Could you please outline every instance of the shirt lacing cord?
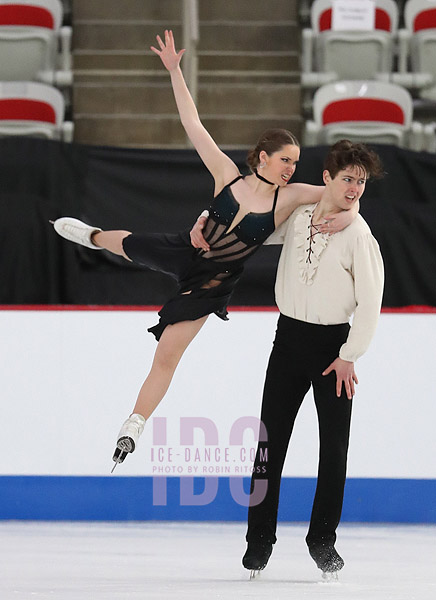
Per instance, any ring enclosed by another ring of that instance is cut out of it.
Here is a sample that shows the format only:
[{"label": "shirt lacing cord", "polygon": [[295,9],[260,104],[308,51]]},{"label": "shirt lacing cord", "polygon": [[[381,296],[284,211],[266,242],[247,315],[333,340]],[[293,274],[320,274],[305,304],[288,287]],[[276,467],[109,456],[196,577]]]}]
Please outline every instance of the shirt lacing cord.
[{"label": "shirt lacing cord", "polygon": [[[310,231],[310,235],[307,239],[309,242],[309,248],[305,250],[308,254],[307,253],[306,263],[312,264],[311,263],[311,257],[313,253],[312,244],[316,243],[314,239],[314,237],[318,234],[322,233],[322,232],[318,230],[321,225],[322,224],[314,224],[313,221],[313,213],[310,220],[310,224],[308,227]],[[312,231],[312,227],[315,231],[313,234]]]}]

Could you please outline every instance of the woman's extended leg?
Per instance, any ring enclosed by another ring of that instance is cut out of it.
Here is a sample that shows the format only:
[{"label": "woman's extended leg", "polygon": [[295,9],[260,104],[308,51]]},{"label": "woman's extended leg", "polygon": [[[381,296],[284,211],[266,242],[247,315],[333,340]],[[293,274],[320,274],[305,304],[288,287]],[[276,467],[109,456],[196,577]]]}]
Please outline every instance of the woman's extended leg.
[{"label": "woman's extended leg", "polygon": [[131,260],[125,253],[123,247],[123,240],[132,233],[128,231],[118,230],[102,231],[100,228],[91,226],[77,219],[70,217],[61,217],[55,221],[51,221],[57,233],[61,236],[68,240],[95,250],[105,249],[113,253],[121,256],[130,261]]},{"label": "woman's extended leg", "polygon": [[140,390],[132,415],[125,421],[118,435],[117,445],[113,458],[115,464],[123,462],[128,453],[134,451],[137,441],[143,430],[146,421],[161,401],[168,389],[177,366],[185,350],[207,320],[208,315],[193,321],[183,321],[166,327],[159,341],[150,371]]},{"label": "woman's extended leg", "polygon": [[208,315],[193,321],[185,321],[170,325],[167,325],[159,341],[154,357],[151,369],[140,390],[133,412],[140,414],[146,419],[150,416],[162,399],[168,389],[177,366],[185,350],[207,320]]},{"label": "woman's extended leg", "polygon": [[91,242],[100,248],[105,249],[113,253],[123,257],[127,260],[132,261],[125,253],[123,247],[123,240],[131,234],[131,232],[122,230],[112,230],[108,231],[101,231],[91,234]]}]

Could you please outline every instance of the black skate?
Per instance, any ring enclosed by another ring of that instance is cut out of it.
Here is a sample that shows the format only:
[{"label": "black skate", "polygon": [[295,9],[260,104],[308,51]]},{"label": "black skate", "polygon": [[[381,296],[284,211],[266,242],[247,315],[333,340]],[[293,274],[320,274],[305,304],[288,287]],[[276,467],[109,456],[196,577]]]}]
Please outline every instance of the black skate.
[{"label": "black skate", "polygon": [[246,552],[242,560],[242,563],[245,568],[250,570],[250,580],[255,578],[265,568],[272,553],[272,544],[264,542],[249,542]]},{"label": "black skate", "polygon": [[114,452],[112,459],[115,463],[111,471],[112,474],[117,465],[122,463],[125,459],[129,451],[125,451],[121,449],[117,446]]},{"label": "black skate", "polygon": [[316,563],[318,568],[322,571],[322,576],[325,581],[338,581],[338,572],[344,567],[344,561],[341,556],[340,556],[331,542],[321,541],[311,542],[307,541],[307,543],[310,555]]}]

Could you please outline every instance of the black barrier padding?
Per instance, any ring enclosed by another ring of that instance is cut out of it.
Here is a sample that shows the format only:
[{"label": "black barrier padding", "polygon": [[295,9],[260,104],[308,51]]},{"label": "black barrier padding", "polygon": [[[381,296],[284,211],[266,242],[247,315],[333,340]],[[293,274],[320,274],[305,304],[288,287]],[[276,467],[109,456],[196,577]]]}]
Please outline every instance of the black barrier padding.
[{"label": "black barrier padding", "polygon": [[[55,234],[48,221],[63,216],[73,216],[104,229],[124,229],[136,231],[173,232],[189,227],[203,209],[208,207],[213,193],[213,180],[194,150],[151,150],[98,147],[19,137],[0,139],[0,242],[1,304],[42,304],[161,305],[175,289],[174,281],[162,274],[139,268],[105,252],[95,252],[65,241]],[[361,203],[361,213],[369,224],[380,245],[385,263],[386,275],[384,306],[393,307],[416,305],[436,306],[436,156],[387,146],[377,146],[387,173],[384,179],[369,183]],[[252,306],[273,305],[275,272],[280,247],[262,247],[246,265],[244,274],[233,296],[232,304]],[[325,147],[303,148],[300,162],[293,180],[320,184]],[[230,155],[243,172],[247,172],[244,151],[229,151]]]}]

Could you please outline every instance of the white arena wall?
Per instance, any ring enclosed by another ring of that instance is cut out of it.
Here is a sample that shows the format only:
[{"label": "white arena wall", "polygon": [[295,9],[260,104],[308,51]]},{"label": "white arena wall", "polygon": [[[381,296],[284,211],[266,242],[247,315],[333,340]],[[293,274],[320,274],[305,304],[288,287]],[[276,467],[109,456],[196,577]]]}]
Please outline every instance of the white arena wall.
[{"label": "white arena wall", "polygon": [[[156,311],[136,308],[3,307],[0,311],[2,404],[1,435],[3,457],[0,463],[0,519],[206,519],[245,520],[251,463],[253,456],[264,376],[278,315],[277,310],[230,310],[230,322],[224,323],[213,315],[185,353],[166,397],[147,424],[137,450],[111,475],[111,458],[120,424],[129,415],[157,344],[146,328],[157,323]],[[368,353],[355,364],[360,383],[354,400],[348,474],[343,517],[344,521],[436,522],[436,362],[436,312],[400,313],[382,313],[378,329]],[[308,520],[316,478],[318,445],[316,417],[312,397],[308,394],[298,418],[285,465],[280,512],[281,520]]]}]

